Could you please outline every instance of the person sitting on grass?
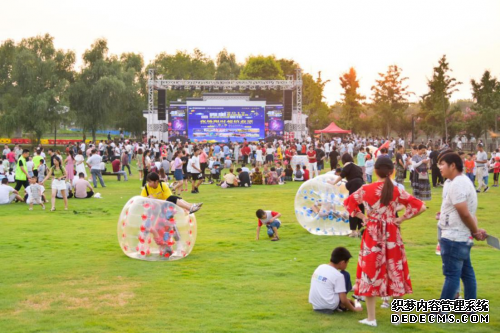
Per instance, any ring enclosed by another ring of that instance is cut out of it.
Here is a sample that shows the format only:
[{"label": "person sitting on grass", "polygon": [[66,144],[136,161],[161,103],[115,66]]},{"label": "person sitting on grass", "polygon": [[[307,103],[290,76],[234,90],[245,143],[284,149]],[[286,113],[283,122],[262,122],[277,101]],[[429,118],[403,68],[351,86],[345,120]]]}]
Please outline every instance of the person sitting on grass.
[{"label": "person sitting on grass", "polygon": [[294,181],[304,181],[304,177],[303,173],[299,164],[297,164],[296,167],[296,169],[294,173]]},{"label": "person sitting on grass", "polygon": [[245,171],[242,170],[242,168],[238,168],[237,170],[238,174],[239,184],[240,187],[249,187],[251,186],[249,173]]},{"label": "person sitting on grass", "polygon": [[229,169],[229,173],[225,174],[223,178],[224,179],[223,183],[225,183],[227,188],[234,187],[239,185],[239,179],[233,174],[234,170],[233,169]]},{"label": "person sitting on grass", "polygon": [[[74,197],[78,199],[84,199],[91,198],[94,194],[93,189],[89,182],[85,179],[85,174],[81,172],[78,174],[79,178],[75,183],[74,186],[75,192]],[[89,190],[91,191],[87,191],[87,187]]]},{"label": "person sitting on grass", "polygon": [[258,219],[258,223],[256,240],[259,240],[261,226],[265,224],[267,228],[267,233],[269,237],[272,237],[271,241],[278,241],[279,239],[278,230],[281,224],[279,217],[281,217],[280,213],[268,210],[265,211],[261,209],[256,210],[256,215]]},{"label": "person sitting on grass", "polygon": [[182,208],[190,213],[193,213],[199,210],[204,203],[196,203],[192,204],[182,199],[181,197],[172,195],[171,191],[167,184],[161,182],[158,174],[153,172],[154,173],[148,173],[146,177],[147,185],[142,189],[141,196],[155,199],[164,200],[171,202]]},{"label": "person sitting on grass", "polygon": [[352,286],[349,273],[345,271],[352,256],[346,248],[342,247],[338,247],[333,250],[329,263],[320,265],[314,272],[311,279],[311,283],[309,295],[309,303],[311,303],[314,311],[326,314],[332,314],[336,311],[343,312],[348,310],[356,312],[362,311],[362,307],[356,307],[353,301],[347,298],[347,293],[352,290]]},{"label": "person sitting on grass", "polygon": [[302,167],[303,171],[302,170],[304,177],[303,175],[303,180],[306,181],[308,181],[310,178],[310,173],[307,167],[305,166]]},{"label": "person sitting on grass", "polygon": [[0,191],[0,205],[7,204],[9,204],[15,201],[23,202],[23,200],[19,195],[18,191],[17,191],[12,187],[8,185],[8,178],[4,178],[1,180]]},{"label": "person sitting on grass", "polygon": [[293,181],[293,170],[290,164],[288,164],[284,172],[285,176],[284,179],[285,183],[287,181]]},{"label": "person sitting on grass", "polygon": [[275,168],[273,167],[271,167],[270,171],[267,176],[266,181],[266,185],[277,185],[279,181],[278,180],[278,175]]},{"label": "person sitting on grass", "polygon": [[255,167],[254,171],[251,176],[252,178],[252,184],[255,185],[261,185],[263,184],[262,173],[259,169],[258,167]]}]

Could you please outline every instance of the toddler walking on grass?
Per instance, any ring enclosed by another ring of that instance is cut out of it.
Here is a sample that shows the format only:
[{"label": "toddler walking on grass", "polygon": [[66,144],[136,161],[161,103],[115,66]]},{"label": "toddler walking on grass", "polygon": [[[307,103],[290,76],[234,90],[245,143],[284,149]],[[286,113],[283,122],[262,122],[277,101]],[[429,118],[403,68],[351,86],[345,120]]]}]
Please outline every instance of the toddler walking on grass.
[{"label": "toddler walking on grass", "polygon": [[38,178],[34,176],[29,179],[30,184],[26,190],[26,191],[28,195],[27,203],[30,205],[29,210],[33,210],[33,206],[34,204],[41,205],[41,206],[44,211],[45,207],[43,201],[42,195],[43,189],[42,191],[42,186],[37,183]]}]

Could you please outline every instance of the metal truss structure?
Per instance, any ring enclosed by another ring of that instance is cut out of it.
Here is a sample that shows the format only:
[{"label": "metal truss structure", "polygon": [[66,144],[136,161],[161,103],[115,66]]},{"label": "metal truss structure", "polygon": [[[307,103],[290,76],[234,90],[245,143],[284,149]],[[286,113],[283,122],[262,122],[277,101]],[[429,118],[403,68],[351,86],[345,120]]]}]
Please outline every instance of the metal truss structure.
[{"label": "metal truss structure", "polygon": [[[148,69],[148,116],[152,118],[156,111],[154,108],[154,90],[182,90],[220,92],[227,91],[237,92],[242,91],[275,90],[292,90],[294,95],[293,106],[293,114],[302,115],[302,71],[299,67],[296,71],[295,79],[292,74],[285,80],[171,80],[155,79],[155,74],[154,69]],[[153,131],[153,128],[147,130]]]}]

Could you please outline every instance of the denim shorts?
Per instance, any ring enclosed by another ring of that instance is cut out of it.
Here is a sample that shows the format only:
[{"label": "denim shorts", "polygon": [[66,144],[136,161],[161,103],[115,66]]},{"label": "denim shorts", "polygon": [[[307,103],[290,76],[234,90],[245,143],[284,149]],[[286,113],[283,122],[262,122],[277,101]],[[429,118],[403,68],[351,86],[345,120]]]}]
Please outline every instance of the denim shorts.
[{"label": "denim shorts", "polygon": [[178,181],[179,181],[183,180],[183,176],[182,169],[175,169],[174,174],[175,179]]}]

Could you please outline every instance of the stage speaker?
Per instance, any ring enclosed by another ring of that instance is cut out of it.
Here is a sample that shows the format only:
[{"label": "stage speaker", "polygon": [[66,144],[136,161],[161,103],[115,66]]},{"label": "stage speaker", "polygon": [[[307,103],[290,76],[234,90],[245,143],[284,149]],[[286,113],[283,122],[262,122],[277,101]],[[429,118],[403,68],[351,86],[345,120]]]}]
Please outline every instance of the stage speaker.
[{"label": "stage speaker", "polygon": [[158,120],[166,120],[166,90],[158,90],[158,105],[157,112],[158,110],[157,116],[158,114]]},{"label": "stage speaker", "polygon": [[284,120],[292,120],[292,116],[293,92],[292,90],[284,90],[283,104],[284,112]]}]

